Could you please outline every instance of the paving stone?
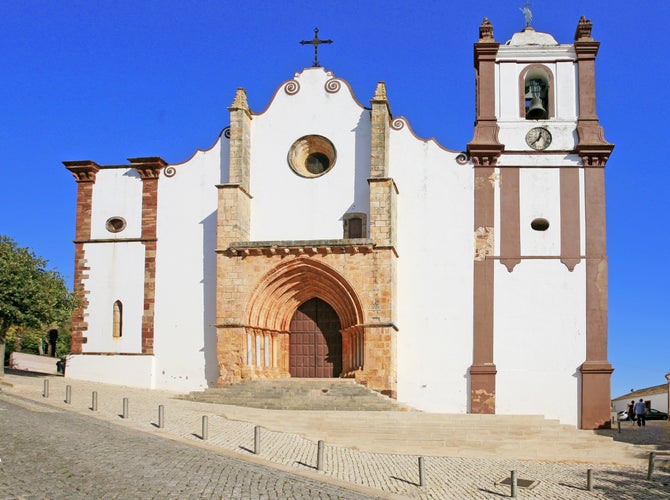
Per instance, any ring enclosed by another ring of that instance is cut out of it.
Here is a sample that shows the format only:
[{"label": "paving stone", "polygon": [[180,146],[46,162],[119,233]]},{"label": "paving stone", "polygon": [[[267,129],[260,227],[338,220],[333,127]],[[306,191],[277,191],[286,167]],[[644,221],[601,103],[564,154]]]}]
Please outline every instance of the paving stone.
[{"label": "paving stone", "polygon": [[[187,451],[174,452],[175,473],[164,473],[170,461],[138,438],[133,440],[145,461],[128,472],[125,463],[133,460],[131,449],[119,454],[81,464],[81,469],[87,476],[100,477],[100,466],[104,465],[106,473],[138,474],[140,479],[132,479],[138,496],[124,496],[129,491],[118,490],[122,485],[101,489],[95,498],[164,498],[153,492],[152,481],[164,481],[175,494],[171,498],[219,498],[211,485],[229,489],[229,498],[307,498],[292,495],[281,475],[261,474],[251,479],[242,470],[226,475],[220,468],[208,469],[207,464],[223,454],[250,465],[272,465],[283,472],[322,482],[325,491],[311,498],[338,498],[328,493],[327,487],[345,484],[358,489],[354,497],[450,499],[497,498],[509,495],[509,487],[494,484],[509,476],[511,470],[517,470],[518,476],[540,482],[533,490],[520,490],[518,498],[631,499],[670,497],[670,469],[658,467],[651,482],[646,480],[647,461],[641,459],[631,466],[584,461],[520,460],[504,456],[482,454],[478,457],[450,456],[433,456],[429,453],[403,453],[402,440],[397,441],[399,451],[392,453],[363,451],[352,446],[336,446],[326,441],[324,471],[316,471],[316,440],[305,438],[306,432],[285,432],[263,428],[261,432],[262,448],[260,456],[253,455],[254,426],[259,422],[242,418],[250,411],[229,406],[178,400],[173,393],[138,389],[50,377],[51,397],[42,398],[43,378],[9,375],[5,380],[13,386],[2,386],[2,401],[10,397],[13,407],[47,419],[64,414],[74,414],[86,422],[94,422],[106,431],[100,435],[116,436],[127,430],[139,430],[154,437],[171,438],[197,453],[190,458]],[[652,448],[662,453],[666,442],[670,448],[670,428],[666,422],[651,422],[640,431],[656,437],[635,447],[645,457]],[[68,485],[67,472],[38,450],[25,450],[40,467],[42,482]],[[425,456],[426,487],[418,487],[418,456]],[[0,472],[0,496],[18,497],[19,492],[1,489],[12,482]],[[596,488],[593,492],[586,491],[586,469],[593,469]],[[209,418],[209,439],[204,441],[200,438],[202,415]],[[157,429],[158,405],[165,405],[165,428]],[[41,482],[36,482],[34,498],[57,498],[46,494]],[[123,397],[129,397],[129,419],[120,419]],[[99,393],[98,412],[90,411],[91,393],[94,389]],[[65,387],[69,383],[72,387],[72,404],[64,403]],[[601,437],[590,441],[594,455],[605,440]],[[389,419],[388,414],[401,412],[372,412],[381,420]],[[3,414],[0,410],[0,431],[5,432]],[[348,413],[351,422],[363,417],[355,413]],[[214,453],[204,460],[198,453]],[[315,426],[315,422],[305,419],[304,425]],[[332,412],[322,412],[322,422]],[[550,440],[542,446],[552,448]]]}]

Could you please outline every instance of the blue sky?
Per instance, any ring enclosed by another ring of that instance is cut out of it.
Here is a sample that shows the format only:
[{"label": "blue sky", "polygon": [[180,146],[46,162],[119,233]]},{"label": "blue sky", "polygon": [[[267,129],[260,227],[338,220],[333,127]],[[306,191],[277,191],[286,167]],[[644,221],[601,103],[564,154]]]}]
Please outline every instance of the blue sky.
[{"label": "blue sky", "polygon": [[[312,38],[314,26],[335,43],[320,49],[320,63],[350,83],[360,102],[369,102],[378,81],[386,81],[392,114],[406,116],[418,136],[435,138],[446,147],[462,151],[471,139],[474,116],[473,48],[483,16],[492,22],[496,39],[503,43],[523,27],[522,0],[420,1],[257,1],[67,1],[5,0],[0,7],[0,185],[3,193],[0,231],[45,258],[72,283],[76,183],[61,161],[87,159],[103,164],[121,164],[131,157],[160,156],[170,163],[183,162],[199,148],[209,148],[228,122],[228,109],[237,87],[246,88],[252,110],[264,110],[278,86],[312,63],[312,49],[297,42]],[[597,111],[607,139],[617,145],[607,167],[610,359],[615,368],[612,380],[613,396],[664,382],[670,367],[668,268],[661,255],[670,247],[670,236],[661,223],[669,216],[667,155],[669,100],[664,93],[670,81],[666,23],[670,15],[670,1],[652,0],[642,4],[625,1],[535,0],[533,27],[552,34],[561,43],[571,43],[581,14],[593,21],[593,37],[602,43],[597,62]]]}]

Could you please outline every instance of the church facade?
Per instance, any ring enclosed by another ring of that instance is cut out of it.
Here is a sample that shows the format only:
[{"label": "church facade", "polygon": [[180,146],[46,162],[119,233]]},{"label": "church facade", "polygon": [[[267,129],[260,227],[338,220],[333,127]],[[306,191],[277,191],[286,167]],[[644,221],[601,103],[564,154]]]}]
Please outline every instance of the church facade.
[{"label": "church facade", "polygon": [[230,122],[214,145],[180,164],[168,164],[159,157],[131,158],[128,164],[101,166],[90,160],[63,162],[78,183],[75,246],[75,291],[82,305],[73,315],[72,352],[66,365],[68,377],[184,392],[260,378],[347,377],[424,411],[461,413],[540,414],[585,429],[609,424],[611,366],[607,357],[607,259],[605,241],[604,167],[614,146],[606,141],[595,110],[595,61],[599,44],[591,38],[591,23],[582,17],[572,44],[558,44],[552,36],[528,27],[503,45],[494,39],[492,25],[484,19],[475,47],[476,115],[473,139],[461,152],[415,136],[406,117],[393,117],[384,82],[379,82],[368,105],[359,103],[347,82],[318,66],[304,70],[279,86],[265,111],[251,112],[244,89],[238,89],[230,109]]}]

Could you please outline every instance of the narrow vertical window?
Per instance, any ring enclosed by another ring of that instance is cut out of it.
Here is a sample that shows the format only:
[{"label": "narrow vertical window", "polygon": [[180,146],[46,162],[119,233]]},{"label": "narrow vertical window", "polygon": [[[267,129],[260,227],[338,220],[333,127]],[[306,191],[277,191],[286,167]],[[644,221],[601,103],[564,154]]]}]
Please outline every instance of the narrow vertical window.
[{"label": "narrow vertical window", "polygon": [[361,218],[356,217],[349,220],[349,238],[362,238],[362,222]]},{"label": "narrow vertical window", "polygon": [[118,300],[113,303],[113,338],[117,339],[122,337],[123,321],[123,307],[121,301]]},{"label": "narrow vertical window", "polygon": [[361,213],[349,213],[344,215],[344,238],[347,239],[366,238],[365,232],[366,226],[366,215]]}]

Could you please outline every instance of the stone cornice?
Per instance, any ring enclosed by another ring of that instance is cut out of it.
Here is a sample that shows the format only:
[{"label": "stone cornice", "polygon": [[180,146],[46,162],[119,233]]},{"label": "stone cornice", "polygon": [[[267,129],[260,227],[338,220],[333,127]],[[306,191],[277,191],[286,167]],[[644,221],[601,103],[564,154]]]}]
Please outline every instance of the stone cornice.
[{"label": "stone cornice", "polygon": [[232,243],[227,249],[217,249],[216,252],[231,256],[288,256],[342,254],[372,253],[375,249],[374,241],[368,239],[344,239],[340,240],[308,240],[240,242]]},{"label": "stone cornice", "polygon": [[250,199],[254,197],[240,184],[238,183],[228,183],[224,184],[218,184],[214,186],[219,190],[230,189],[235,190],[239,190],[244,193]]},{"label": "stone cornice", "polygon": [[579,144],[576,149],[578,154],[582,160],[583,167],[588,167],[603,168],[608,160],[614,148],[613,144],[606,143],[604,144]]},{"label": "stone cornice", "polygon": [[71,172],[77,182],[90,182],[94,184],[97,172],[100,170],[100,166],[96,163],[90,160],[80,160],[78,161],[64,161],[63,163],[67,169]]},{"label": "stone cornice", "polygon": [[500,144],[483,144],[469,143],[467,146],[467,151],[471,158],[474,164],[474,167],[488,167],[496,165],[498,159],[504,150],[504,145]]},{"label": "stone cornice", "polygon": [[136,169],[142,180],[152,179],[156,179],[159,177],[161,170],[169,164],[159,157],[141,157],[139,158],[128,158],[128,160],[131,164],[132,167]]},{"label": "stone cornice", "polygon": [[368,184],[379,183],[391,183],[394,190],[397,195],[399,192],[399,190],[396,183],[395,182],[394,178],[390,177],[371,177],[367,179],[368,183]]}]

